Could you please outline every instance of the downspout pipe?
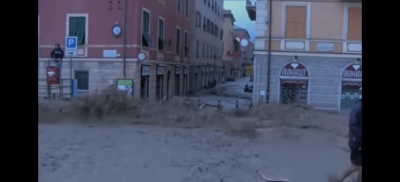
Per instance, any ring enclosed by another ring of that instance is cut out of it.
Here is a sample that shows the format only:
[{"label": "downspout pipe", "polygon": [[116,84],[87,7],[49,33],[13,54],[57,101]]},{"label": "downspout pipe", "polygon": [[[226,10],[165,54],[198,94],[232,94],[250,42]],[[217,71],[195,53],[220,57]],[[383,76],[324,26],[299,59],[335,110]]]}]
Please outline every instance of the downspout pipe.
[{"label": "downspout pipe", "polygon": [[124,0],[124,19],[123,36],[123,77],[126,78],[126,40],[127,24],[127,0]]},{"label": "downspout pipe", "polygon": [[267,75],[267,88],[266,93],[267,91],[266,99],[266,103],[269,104],[270,102],[270,92],[271,74],[271,53],[272,35],[272,29],[271,31],[272,23],[272,1],[274,0],[269,0],[269,14],[268,23],[268,27],[269,33],[268,31],[269,36],[268,41],[268,61],[267,66],[268,64]]}]

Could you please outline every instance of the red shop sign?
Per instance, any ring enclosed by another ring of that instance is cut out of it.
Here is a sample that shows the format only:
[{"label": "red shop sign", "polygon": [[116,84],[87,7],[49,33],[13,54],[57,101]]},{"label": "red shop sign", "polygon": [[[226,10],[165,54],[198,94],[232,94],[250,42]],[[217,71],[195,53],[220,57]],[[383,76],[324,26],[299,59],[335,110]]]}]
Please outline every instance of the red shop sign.
[{"label": "red shop sign", "polygon": [[289,63],[284,66],[281,71],[281,76],[301,77],[307,77],[309,76],[307,68],[302,64],[301,63],[293,62],[291,63]]},{"label": "red shop sign", "polygon": [[358,64],[353,64],[346,67],[347,68],[343,71],[342,76],[342,78],[353,79],[361,79],[362,77],[362,65]]}]

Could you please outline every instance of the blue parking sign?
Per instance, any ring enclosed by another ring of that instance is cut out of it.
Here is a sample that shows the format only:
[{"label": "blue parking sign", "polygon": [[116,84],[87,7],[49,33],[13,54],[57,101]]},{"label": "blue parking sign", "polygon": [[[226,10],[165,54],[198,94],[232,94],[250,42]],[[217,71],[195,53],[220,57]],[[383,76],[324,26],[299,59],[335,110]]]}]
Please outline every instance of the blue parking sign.
[{"label": "blue parking sign", "polygon": [[65,54],[68,55],[76,56],[77,54],[77,37],[75,36],[68,36],[67,38],[66,36],[65,43]]}]

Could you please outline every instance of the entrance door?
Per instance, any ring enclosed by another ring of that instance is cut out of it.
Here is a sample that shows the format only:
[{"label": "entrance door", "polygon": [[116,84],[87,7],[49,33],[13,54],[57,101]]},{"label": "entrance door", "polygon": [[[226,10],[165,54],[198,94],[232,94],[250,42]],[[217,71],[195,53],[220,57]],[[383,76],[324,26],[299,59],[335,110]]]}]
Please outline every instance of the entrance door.
[{"label": "entrance door", "polygon": [[166,89],[167,99],[169,98],[170,94],[169,92],[170,88],[170,71],[168,71],[167,74],[167,84],[166,82],[167,86],[166,84],[167,90]]},{"label": "entrance door", "polygon": [[195,73],[195,80],[194,78],[195,82],[195,91],[199,90],[199,85],[200,81],[198,77],[198,73]]},{"label": "entrance door", "polygon": [[159,100],[163,99],[164,95],[163,97],[163,75],[157,75],[156,82],[156,98]]},{"label": "entrance door", "polygon": [[296,103],[307,104],[308,90],[308,82],[302,81],[303,82],[295,81],[282,81],[280,92],[280,103],[285,104],[291,104]]},{"label": "entrance door", "polygon": [[140,88],[141,86],[140,91],[140,97],[143,98],[148,98],[149,96],[149,76],[141,76],[141,80],[140,85],[141,83]]},{"label": "entrance door", "polygon": [[175,74],[175,95],[178,96],[180,95],[180,75],[179,74]]},{"label": "entrance door", "polygon": [[341,106],[340,106],[342,110],[352,109],[354,105],[358,102],[359,98],[359,93],[360,85],[356,83],[351,84],[347,83],[343,83],[342,85]]},{"label": "entrance door", "polygon": [[183,87],[183,94],[186,95],[187,93],[188,80],[186,79],[188,79],[188,75],[186,74],[184,74],[183,83],[184,84]]}]

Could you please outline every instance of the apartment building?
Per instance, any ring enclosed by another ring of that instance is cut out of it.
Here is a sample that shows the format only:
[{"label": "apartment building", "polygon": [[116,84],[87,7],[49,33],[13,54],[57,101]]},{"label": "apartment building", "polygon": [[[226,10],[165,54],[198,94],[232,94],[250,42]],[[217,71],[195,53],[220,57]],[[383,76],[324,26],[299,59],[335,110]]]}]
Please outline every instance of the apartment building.
[{"label": "apartment building", "polygon": [[191,22],[191,32],[190,37],[191,41],[190,54],[191,65],[190,70],[190,91],[195,92],[211,84],[214,80],[219,82],[222,74],[222,45],[223,11],[223,0],[198,0],[194,1],[193,0],[194,8],[191,15],[195,18]]},{"label": "apartment building", "polygon": [[240,44],[238,40],[233,35],[233,30],[234,22],[236,21],[233,14],[232,14],[231,10],[224,10],[224,16],[223,33],[222,32],[223,39],[223,44],[222,46],[223,50],[222,61],[223,77],[234,77],[235,71],[235,65],[239,61],[241,57],[241,53]]},{"label": "apartment building", "polygon": [[[189,54],[190,50],[189,29],[191,6],[192,1],[186,0],[109,0],[105,1],[91,0],[39,0],[39,28],[41,64],[38,73],[44,77],[45,67],[55,43],[59,43],[63,49],[66,36],[78,36],[78,56],[73,56],[72,77],[78,79],[78,92],[90,92],[102,89],[111,85],[115,85],[118,78],[134,79],[133,90],[133,96],[137,98],[152,99],[161,99],[169,96],[186,94],[188,90],[189,72]],[[62,65],[62,77],[69,78],[69,59],[65,58]],[[145,60],[138,60],[138,53],[145,53]],[[119,31],[113,27],[121,27]]]},{"label": "apartment building", "polygon": [[233,33],[232,31],[233,36],[237,39],[240,45],[241,53],[241,58],[235,65],[237,78],[238,77],[243,75],[245,71],[245,67],[246,63],[249,63],[252,58],[252,47],[251,38],[249,33],[247,29],[241,27],[235,26],[233,28]]},{"label": "apartment building", "polygon": [[260,70],[254,75],[259,75],[254,85],[253,100],[255,104],[260,102],[303,103],[320,109],[335,110],[345,110],[351,108],[358,99],[362,76],[362,38],[361,19],[362,5],[361,0],[315,1],[290,1],[284,0],[276,1],[258,0],[254,2],[248,1],[246,6],[250,20],[256,21],[256,33],[254,51],[255,58],[254,63],[255,70]]}]

